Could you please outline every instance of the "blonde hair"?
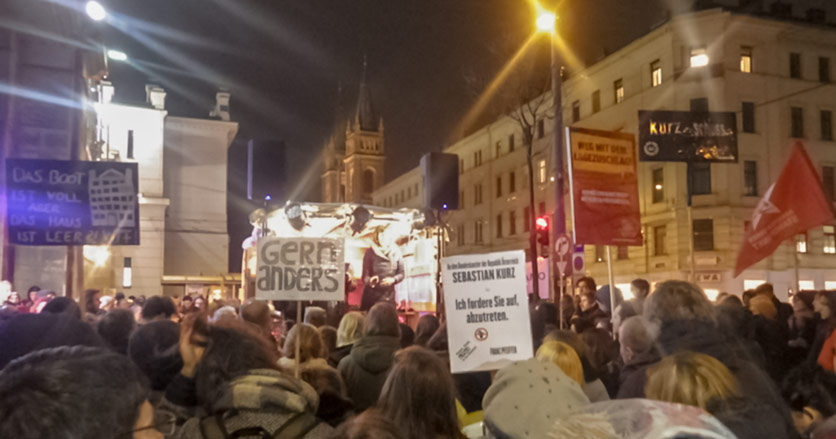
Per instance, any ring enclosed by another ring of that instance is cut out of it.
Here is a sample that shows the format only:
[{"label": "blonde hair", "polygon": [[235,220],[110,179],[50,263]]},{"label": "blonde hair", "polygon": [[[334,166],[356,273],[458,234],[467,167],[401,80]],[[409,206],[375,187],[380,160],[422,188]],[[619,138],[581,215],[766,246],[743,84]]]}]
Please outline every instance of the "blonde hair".
[{"label": "blonde hair", "polygon": [[704,354],[692,352],[682,352],[662,358],[658,364],[648,369],[648,377],[645,389],[646,398],[667,402],[677,403],[699,407],[705,410],[711,401],[717,399],[723,400],[740,396],[737,381],[728,368],[715,358]]},{"label": "blonde hair", "polygon": [[288,332],[286,341],[282,352],[283,356],[291,359],[295,359],[296,353],[296,342],[300,343],[300,364],[316,358],[324,358],[326,354],[325,347],[319,332],[314,326],[304,323],[298,323],[291,328],[292,329]]},{"label": "blonde hair", "polygon": [[576,351],[569,345],[563,342],[553,340],[544,342],[536,352],[536,359],[542,362],[550,362],[556,365],[569,377],[575,381],[582,387],[584,384],[584,379],[582,363]]},{"label": "blonde hair", "polygon": [[760,315],[770,320],[776,320],[777,316],[777,309],[772,301],[772,297],[765,295],[758,295],[749,300],[749,308],[752,313],[756,315]]},{"label": "blonde hair", "polygon": [[364,329],[365,317],[362,313],[354,311],[344,315],[337,330],[337,347],[347,346],[355,343],[360,337],[361,339]]}]

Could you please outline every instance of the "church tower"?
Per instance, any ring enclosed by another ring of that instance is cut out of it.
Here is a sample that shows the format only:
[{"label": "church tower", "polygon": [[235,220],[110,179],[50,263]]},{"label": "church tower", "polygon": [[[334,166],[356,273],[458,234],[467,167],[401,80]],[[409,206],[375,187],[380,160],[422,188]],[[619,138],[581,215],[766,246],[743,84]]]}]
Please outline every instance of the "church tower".
[{"label": "church tower", "polygon": [[364,59],[364,70],[362,80],[359,87],[357,100],[352,112],[348,116],[341,136],[336,133],[329,139],[324,158],[325,169],[322,177],[323,195],[323,202],[346,202],[371,204],[373,192],[384,184],[384,165],[385,157],[383,120],[375,112],[370,89],[366,82],[366,63]]}]

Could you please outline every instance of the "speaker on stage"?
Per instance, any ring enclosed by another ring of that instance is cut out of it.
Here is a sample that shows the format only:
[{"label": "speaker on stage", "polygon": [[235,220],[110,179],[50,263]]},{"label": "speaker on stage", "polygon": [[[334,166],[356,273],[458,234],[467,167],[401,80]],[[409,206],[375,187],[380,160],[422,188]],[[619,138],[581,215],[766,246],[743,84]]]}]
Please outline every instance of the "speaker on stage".
[{"label": "speaker on stage", "polygon": [[451,210],[458,210],[459,184],[459,160],[457,154],[431,152],[424,155],[420,162],[423,180],[424,206],[432,209]]}]

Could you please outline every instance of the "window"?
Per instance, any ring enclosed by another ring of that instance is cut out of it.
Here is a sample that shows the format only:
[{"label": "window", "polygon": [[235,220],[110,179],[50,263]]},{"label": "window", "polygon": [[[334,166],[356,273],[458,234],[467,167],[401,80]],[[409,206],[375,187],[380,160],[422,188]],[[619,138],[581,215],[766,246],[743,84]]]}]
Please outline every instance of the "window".
[{"label": "window", "polygon": [[123,260],[123,271],[122,288],[132,288],[132,258],[126,256]]},{"label": "window", "polygon": [[483,222],[479,220],[478,219],[475,223],[475,242],[478,243],[482,243],[483,241]]},{"label": "window", "polygon": [[457,226],[457,245],[460,246],[464,246],[466,243],[465,230],[464,225],[461,225]]},{"label": "window", "polygon": [[482,151],[480,150],[474,152],[474,167],[479,167],[482,163]]},{"label": "window", "polygon": [[600,90],[597,90],[592,93],[592,109],[593,113],[596,113],[600,111],[601,104],[600,97]]},{"label": "window", "polygon": [[497,198],[501,197],[502,193],[502,180],[501,176],[498,176],[496,179],[496,196]]},{"label": "window", "polygon": [[690,60],[690,67],[701,67],[705,66],[709,64],[709,57],[705,48],[695,48],[691,49]]},{"label": "window", "polygon": [[483,199],[482,188],[482,183],[475,185],[474,196],[474,205],[479,205],[481,204]]},{"label": "window", "polygon": [[501,156],[501,142],[499,141],[497,141],[495,147],[495,157],[498,158]]},{"label": "window", "polygon": [[496,237],[498,238],[502,238],[503,236],[502,220],[503,220],[502,214],[501,213],[496,216]]},{"label": "window", "polygon": [[708,99],[706,98],[696,98],[690,100],[690,111],[695,112],[709,112]]},{"label": "window", "polygon": [[524,209],[523,221],[523,231],[525,232],[529,232],[530,230],[530,222],[531,218],[530,211],[530,207],[526,206]]},{"label": "window", "polygon": [[540,160],[538,166],[538,172],[539,182],[541,183],[545,183],[546,181],[546,161],[544,160]]},{"label": "window", "polygon": [[511,193],[515,192],[516,188],[515,179],[515,174],[512,170],[509,174],[509,193]]},{"label": "window", "polygon": [[406,201],[408,199],[405,196],[405,191],[403,190],[401,190],[400,194],[400,198],[402,203]]},{"label": "window", "polygon": [[825,57],[819,57],[819,81],[823,83],[830,83],[830,67],[829,58]]},{"label": "window", "polygon": [[459,173],[460,175],[464,173],[465,166],[464,165],[464,159],[460,158],[459,163]]},{"label": "window", "polygon": [[712,189],[711,184],[711,170],[710,163],[689,163],[688,166],[689,174],[691,185],[691,195],[700,195],[711,194]]},{"label": "window", "polygon": [[757,161],[744,161],[744,196],[757,196],[758,194]]},{"label": "window", "polygon": [[659,203],[664,201],[664,168],[657,168],[652,170],[652,199],[653,203]]},{"label": "window", "polygon": [[828,110],[823,110],[820,112],[821,128],[821,139],[827,141],[833,141],[832,112]]},{"label": "window", "polygon": [[538,206],[539,214],[540,215],[545,215],[546,211],[546,203],[541,201]]},{"label": "window", "polygon": [[650,71],[651,69],[651,83],[652,87],[655,87],[661,85],[663,80],[661,62],[660,60],[656,60],[651,63]]},{"label": "window", "polygon": [[509,148],[509,153],[514,151],[515,149],[515,138],[514,134],[510,134],[509,137],[508,143],[509,145],[508,150]]},{"label": "window", "polygon": [[799,234],[795,236],[796,245],[796,252],[801,254],[805,254],[808,250],[807,237],[806,233]]},{"label": "window", "polygon": [[823,253],[828,254],[836,254],[836,230],[834,230],[834,226],[823,226],[824,239],[823,248]]},{"label": "window", "polygon": [[465,191],[463,190],[461,190],[459,196],[459,200],[458,206],[459,204],[459,209],[464,209],[465,207]]},{"label": "window", "polygon": [[653,227],[654,249],[654,256],[663,256],[667,254],[666,247],[666,226],[657,226]]},{"label": "window", "polygon": [[830,166],[822,166],[822,184],[824,192],[828,200],[832,202],[834,201],[834,196],[836,193],[836,187],[834,179],[834,167]]},{"label": "window", "polygon": [[602,245],[596,245],[595,248],[595,262],[602,262],[606,259],[605,258],[606,247]]},{"label": "window", "polygon": [[575,100],[572,104],[572,122],[574,123],[579,121],[580,119],[580,102]]},{"label": "window", "polygon": [[614,101],[616,104],[624,101],[625,95],[623,83],[623,79],[619,79],[614,82]]},{"label": "window", "polygon": [[509,214],[509,235],[515,235],[516,233],[516,211],[510,211]]},{"label": "window", "polygon": [[752,48],[747,46],[741,46],[740,61],[740,71],[746,73],[752,73]]},{"label": "window", "polygon": [[537,121],[537,138],[540,139],[544,137],[544,121],[545,120],[541,119]]},{"label": "window", "polygon": [[697,219],[693,221],[693,235],[694,251],[710,251],[714,250],[713,219]]},{"label": "window", "polygon": [[625,260],[629,259],[629,247],[625,246],[618,246],[617,249],[617,260]]},{"label": "window", "polygon": [[798,138],[803,138],[804,136],[803,111],[802,107],[791,107],[791,137]]},{"label": "window", "polygon": [[755,106],[753,102],[742,102],[742,128],[743,132],[748,133],[755,133]]},{"label": "window", "polygon": [[798,53],[790,53],[790,77],[793,78],[800,79],[802,75],[801,70],[801,55]]},{"label": "window", "polygon": [[132,130],[128,130],[127,137],[127,158],[130,159],[134,159],[134,131]]},{"label": "window", "polygon": [[408,199],[411,199],[413,197],[412,188],[413,187],[409,187],[407,190],[407,195]]}]

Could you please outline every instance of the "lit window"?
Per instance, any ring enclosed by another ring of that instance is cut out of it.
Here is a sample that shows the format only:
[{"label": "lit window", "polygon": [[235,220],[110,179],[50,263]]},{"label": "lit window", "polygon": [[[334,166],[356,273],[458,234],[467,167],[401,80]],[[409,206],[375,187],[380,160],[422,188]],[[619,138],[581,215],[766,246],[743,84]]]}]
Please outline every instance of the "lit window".
[{"label": "lit window", "polygon": [[667,254],[666,247],[666,226],[657,226],[653,227],[654,247],[654,256],[662,256]]},{"label": "lit window", "polygon": [[836,254],[836,231],[834,231],[834,226],[823,226],[824,235],[823,252],[826,254]]},{"label": "lit window", "polygon": [[546,162],[545,160],[541,160],[540,159],[538,168],[539,174],[539,182],[541,183],[545,183],[546,181]]},{"label": "lit window", "polygon": [[752,290],[765,283],[767,282],[764,280],[744,280],[744,290]]},{"label": "lit window", "polygon": [[705,48],[691,49],[690,62],[691,67],[701,67],[705,66],[709,64],[709,58],[707,52]]},{"label": "lit window", "polygon": [[744,161],[744,196],[758,196],[757,162],[753,161]]},{"label": "lit window", "polygon": [[825,281],[825,289],[828,290],[836,290],[836,281]]},{"label": "lit window", "polygon": [[663,168],[657,168],[652,171],[652,199],[653,203],[659,203],[664,201],[664,172]]},{"label": "lit window", "polygon": [[807,253],[808,249],[807,240],[807,235],[808,234],[805,233],[796,235],[796,249],[797,253],[803,254]]},{"label": "lit window", "polygon": [[815,290],[815,282],[811,280],[800,280],[799,283],[799,291],[811,291]]},{"label": "lit window", "polygon": [[652,87],[655,87],[661,85],[663,80],[661,62],[659,59],[651,63],[651,81]]},{"label": "lit window", "polygon": [[595,248],[595,262],[603,262],[605,259],[605,255],[606,247],[602,245],[596,245]]},{"label": "lit window", "polygon": [[741,47],[740,62],[740,71],[746,73],[752,73],[752,47],[743,46]]},{"label": "lit window", "polygon": [[631,290],[631,284],[627,283],[628,284],[616,284],[616,288],[621,291],[624,300],[630,300],[634,298],[633,294]]},{"label": "lit window", "polygon": [[708,299],[713,302],[716,301],[717,298],[719,294],[719,290],[717,289],[703,289]]},{"label": "lit window", "polygon": [[614,82],[614,99],[615,103],[619,103],[623,101],[625,96],[624,88],[622,79],[619,79]]}]

